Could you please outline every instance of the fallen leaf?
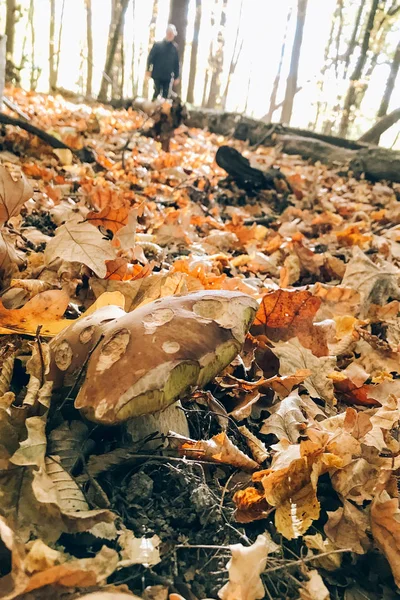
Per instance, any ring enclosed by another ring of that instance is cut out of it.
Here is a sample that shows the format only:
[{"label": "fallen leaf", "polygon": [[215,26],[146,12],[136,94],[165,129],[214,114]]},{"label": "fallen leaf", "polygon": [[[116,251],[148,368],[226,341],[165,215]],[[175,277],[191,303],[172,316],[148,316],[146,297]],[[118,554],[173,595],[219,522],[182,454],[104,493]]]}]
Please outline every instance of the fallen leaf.
[{"label": "fallen leaf", "polygon": [[59,258],[72,262],[81,262],[92,270],[100,277],[105,277],[107,272],[105,261],[113,259],[116,254],[111,244],[108,240],[104,239],[100,232],[91,224],[86,222],[81,222],[80,217],[75,217],[57,229],[55,237],[47,244],[45,252],[45,259],[48,264]]},{"label": "fallen leaf", "polygon": [[237,522],[242,523],[248,523],[257,520],[263,519],[267,517],[273,509],[268,503],[265,497],[264,493],[253,487],[249,487],[245,489],[237,491],[233,496],[233,500],[236,506],[235,515],[234,515]]},{"label": "fallen leaf", "polygon": [[161,562],[159,547],[161,543],[160,539],[156,534],[151,537],[141,537],[137,538],[131,530],[125,529],[118,538],[118,543],[121,548],[120,554],[122,559],[119,564],[120,567],[125,567],[137,564],[142,564],[147,567],[153,566]]},{"label": "fallen leaf", "polygon": [[373,537],[375,541],[386,557],[390,565],[396,585],[400,588],[400,515],[399,502],[398,498],[391,498],[385,489],[375,496],[371,506],[371,529]]},{"label": "fallen leaf", "polygon": [[222,600],[259,600],[265,597],[265,590],[260,576],[265,569],[269,554],[279,551],[281,547],[274,543],[267,532],[258,536],[255,542],[250,547],[246,547],[241,544],[230,545],[232,557],[227,564],[227,568],[229,572],[229,581],[219,590],[218,595]]},{"label": "fallen leaf", "polygon": [[320,398],[324,400],[329,404],[335,404],[333,381],[328,376],[334,371],[336,364],[336,358],[329,356],[317,357],[309,350],[303,347],[298,339],[293,339],[287,342],[281,342],[275,345],[272,350],[275,355],[279,358],[280,364],[279,371],[281,375],[293,375],[296,371],[306,369],[313,373],[304,380],[304,386],[313,398]]},{"label": "fallen leaf", "polygon": [[286,439],[292,443],[296,443],[299,437],[306,427],[307,420],[304,416],[301,410],[301,398],[296,394],[292,394],[270,409],[272,413],[270,417],[264,421],[260,431],[263,435],[274,434],[279,440]]},{"label": "fallen leaf", "polygon": [[223,431],[209,440],[201,440],[199,441],[182,439],[180,446],[180,452],[188,457],[193,458],[213,461],[231,465],[245,470],[254,470],[258,468],[258,463],[248,457],[239,448],[238,449]]},{"label": "fallen leaf", "polygon": [[121,229],[119,229],[114,239],[119,243],[121,250],[131,250],[135,245],[137,222],[137,210],[131,210],[128,217],[127,222]]},{"label": "fallen leaf", "polygon": [[96,227],[102,227],[106,230],[110,230],[114,234],[126,225],[128,221],[129,211],[128,207],[124,206],[118,208],[114,208],[111,206],[106,206],[99,212],[92,211],[87,214],[86,221],[87,221]]},{"label": "fallen leaf", "polygon": [[[321,554],[329,554],[320,558],[317,558],[318,554],[313,562],[314,565],[327,571],[334,571],[340,568],[342,560],[342,555],[339,553],[335,553],[335,546],[327,539],[324,540],[321,534],[317,533],[318,534],[304,536],[304,541],[307,547],[312,550],[317,550]],[[327,553],[331,552],[331,554]]]},{"label": "fallen leaf", "polygon": [[367,314],[371,304],[384,305],[390,297],[395,300],[400,298],[400,291],[398,283],[400,276],[400,270],[387,261],[381,260],[376,264],[371,261],[357,246],[353,251],[353,256],[347,265],[346,269],[342,282],[342,287],[349,287],[358,291],[361,297],[360,317],[364,318]]},{"label": "fallen leaf", "polygon": [[330,600],[330,594],[328,590],[325,585],[321,576],[317,570],[307,571],[307,576],[309,579],[305,584],[304,582],[300,590],[300,596],[301,600]]},{"label": "fallen leaf", "polygon": [[23,173],[21,173],[21,176],[16,182],[12,177],[9,171],[6,167],[1,165],[0,168],[0,225],[3,225],[11,218],[18,215],[23,205],[33,194],[33,190],[29,184]]},{"label": "fallen leaf", "polygon": [[330,541],[334,544],[336,548],[348,548],[349,550],[358,554],[364,554],[370,545],[370,541],[366,532],[369,526],[368,514],[355,506],[350,502],[344,499],[343,506],[332,512],[328,511],[328,520],[324,527],[325,532]]}]

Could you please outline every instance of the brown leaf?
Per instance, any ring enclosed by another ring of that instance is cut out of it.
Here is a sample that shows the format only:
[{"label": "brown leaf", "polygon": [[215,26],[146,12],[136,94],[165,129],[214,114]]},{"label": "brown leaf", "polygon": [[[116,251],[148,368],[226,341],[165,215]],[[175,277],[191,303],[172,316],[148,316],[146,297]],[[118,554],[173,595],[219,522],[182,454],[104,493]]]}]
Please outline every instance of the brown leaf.
[{"label": "brown leaf", "polygon": [[92,270],[100,277],[105,277],[107,272],[105,261],[114,259],[115,253],[110,241],[104,239],[99,230],[89,223],[81,222],[81,217],[75,217],[57,229],[55,237],[47,244],[45,252],[45,259],[48,264],[59,258],[72,262],[81,262]]},{"label": "brown leaf", "polygon": [[248,457],[234,445],[224,432],[223,432],[208,440],[194,441],[183,438],[183,442],[180,446],[180,452],[188,457],[193,458],[213,461],[231,465],[244,470],[254,470],[258,468],[258,463]]},{"label": "brown leaf", "polygon": [[1,165],[0,168],[0,225],[2,225],[12,217],[18,215],[24,203],[32,196],[33,192],[31,187],[22,172],[20,177],[16,182],[12,177],[9,171],[6,167]]},{"label": "brown leaf", "polygon": [[292,443],[297,443],[299,437],[306,428],[307,419],[304,416],[301,410],[301,398],[296,394],[291,394],[277,405],[268,410],[273,413],[264,422],[259,432],[265,435],[274,434],[279,440],[286,439]]},{"label": "brown leaf", "polygon": [[265,497],[264,493],[253,487],[249,487],[245,489],[237,491],[233,496],[233,500],[236,504],[235,517],[236,521],[240,523],[247,523],[266,518],[270,513],[273,508],[268,503]]},{"label": "brown leaf", "polygon": [[275,291],[267,293],[263,298],[251,330],[252,335],[264,335],[273,342],[286,341],[297,336],[303,346],[311,349],[319,356],[327,354],[326,342],[322,339],[318,339],[317,331],[312,323],[322,301],[307,291],[291,291],[280,289]]},{"label": "brown leaf", "polygon": [[360,510],[347,500],[344,500],[343,506],[332,512],[328,511],[328,520],[324,527],[324,531],[336,548],[347,548],[358,554],[364,554],[371,544],[365,530],[369,527],[369,520],[366,512]]},{"label": "brown leaf", "polygon": [[316,569],[306,572],[309,579],[306,583],[303,584],[300,590],[300,596],[301,600],[330,600],[330,594],[328,590],[325,585],[321,576]]},{"label": "brown leaf", "polygon": [[387,492],[383,489],[374,499],[371,506],[371,530],[375,541],[386,557],[389,563],[397,586],[400,587],[400,515],[399,502],[398,498],[391,498]]},{"label": "brown leaf", "polygon": [[114,234],[127,224],[128,221],[129,211],[128,207],[124,206],[117,208],[110,206],[106,206],[99,212],[90,211],[87,215],[86,220],[96,227],[102,227],[107,230],[109,230]]}]

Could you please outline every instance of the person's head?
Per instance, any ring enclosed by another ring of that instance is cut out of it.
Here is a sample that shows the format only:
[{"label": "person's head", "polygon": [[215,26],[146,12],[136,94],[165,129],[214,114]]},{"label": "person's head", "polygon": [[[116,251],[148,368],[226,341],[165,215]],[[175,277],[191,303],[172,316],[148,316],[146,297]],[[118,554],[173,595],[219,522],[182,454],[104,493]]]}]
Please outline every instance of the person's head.
[{"label": "person's head", "polygon": [[166,40],[172,42],[176,36],[177,34],[177,30],[174,24],[169,24],[166,31]]}]

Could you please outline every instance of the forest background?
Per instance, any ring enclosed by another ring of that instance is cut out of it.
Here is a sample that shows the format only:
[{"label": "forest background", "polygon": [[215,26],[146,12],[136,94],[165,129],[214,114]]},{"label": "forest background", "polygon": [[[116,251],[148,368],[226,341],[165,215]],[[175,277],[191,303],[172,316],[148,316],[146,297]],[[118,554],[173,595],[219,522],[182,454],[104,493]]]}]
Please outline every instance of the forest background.
[{"label": "forest background", "polygon": [[[8,80],[25,88],[43,92],[65,90],[105,100],[112,98],[150,97],[153,83],[145,78],[147,55],[154,41],[162,39],[168,21],[174,22],[179,31],[178,42],[183,62],[181,93],[184,100],[207,107],[239,112],[257,118],[357,139],[381,117],[395,110],[394,121],[400,114],[400,79],[398,75],[400,60],[400,4],[394,0],[201,0],[1,0],[0,5],[0,31],[7,33]],[[400,148],[400,120],[377,140],[384,146]]]}]

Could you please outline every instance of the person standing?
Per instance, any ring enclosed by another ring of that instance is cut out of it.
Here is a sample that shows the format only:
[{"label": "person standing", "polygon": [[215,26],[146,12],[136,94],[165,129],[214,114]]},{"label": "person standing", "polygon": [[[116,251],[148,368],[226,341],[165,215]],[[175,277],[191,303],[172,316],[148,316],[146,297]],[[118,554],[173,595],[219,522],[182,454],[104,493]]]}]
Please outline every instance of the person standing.
[{"label": "person standing", "polygon": [[161,94],[163,98],[169,98],[171,91],[171,81],[173,77],[174,84],[179,83],[179,77],[180,71],[178,50],[177,45],[174,41],[177,34],[176,28],[173,24],[169,24],[166,31],[166,35],[163,41],[154,43],[147,60],[147,71],[146,75],[153,78],[154,82],[154,88],[153,101]]}]

